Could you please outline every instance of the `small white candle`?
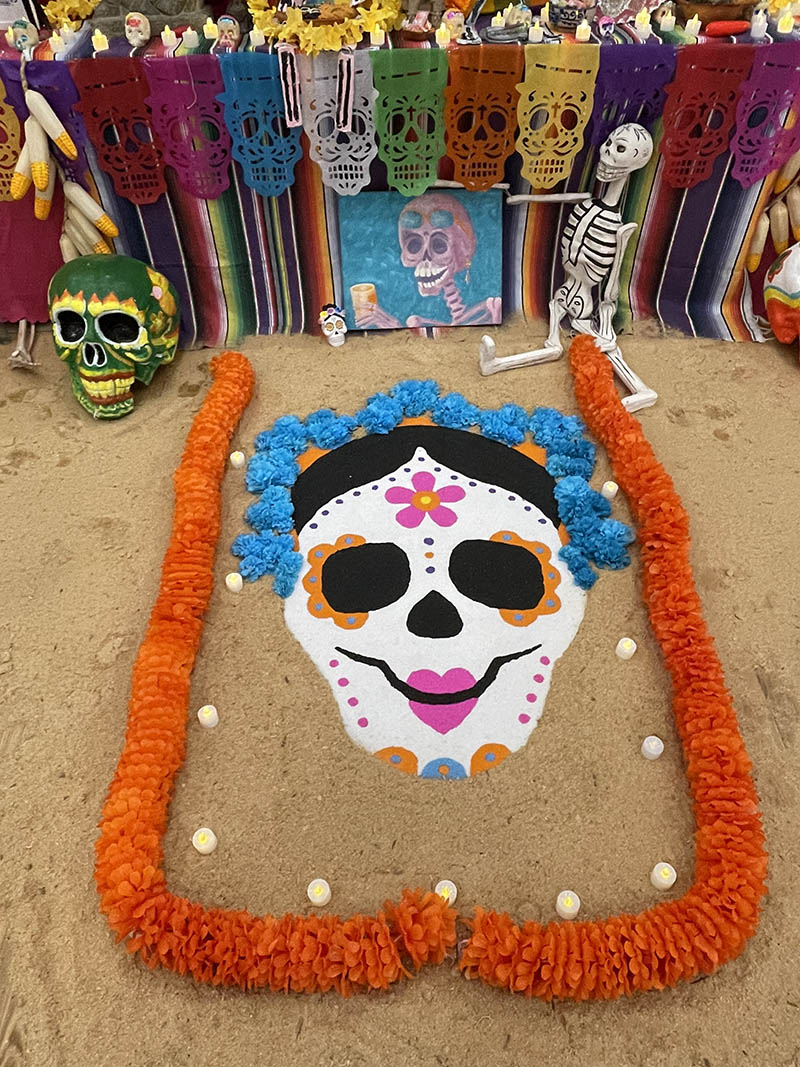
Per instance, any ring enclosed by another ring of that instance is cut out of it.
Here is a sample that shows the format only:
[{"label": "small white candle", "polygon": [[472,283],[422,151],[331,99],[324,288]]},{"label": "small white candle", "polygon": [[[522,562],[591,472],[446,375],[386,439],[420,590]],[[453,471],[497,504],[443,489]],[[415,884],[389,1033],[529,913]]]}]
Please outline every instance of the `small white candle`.
[{"label": "small white candle", "polygon": [[435,893],[444,899],[447,904],[452,906],[455,902],[457,898],[458,892],[456,885],[449,879],[444,879],[439,881],[435,887]]},{"label": "small white candle", "polygon": [[575,36],[577,42],[586,42],[590,41],[591,35],[591,29],[589,24],[584,18],[577,28]]},{"label": "small white candle", "polygon": [[161,33],[162,44],[166,47],[173,47],[177,45],[177,37],[173,30],[166,24]]},{"label": "small white candle", "polygon": [[449,45],[450,41],[450,33],[444,25],[440,25],[435,32],[435,39],[436,43],[440,48]]},{"label": "small white candle", "polygon": [[610,501],[614,499],[618,493],[619,487],[617,483],[612,480],[605,481],[601,488],[601,494],[605,499]]},{"label": "small white candle", "polygon": [[52,34],[50,39],[51,49],[54,54],[58,54],[66,49],[66,44],[60,33],[57,31]]},{"label": "small white candle", "polygon": [[266,40],[265,36],[262,30],[254,26],[250,32],[249,39],[250,46],[254,49],[263,46]]},{"label": "small white candle", "polygon": [[649,12],[646,9],[642,8],[636,15],[634,20],[636,29],[638,30],[650,25],[651,19]]},{"label": "small white candle", "polygon": [[310,902],[316,906],[321,907],[327,904],[331,898],[331,889],[329,884],[325,879],[319,878],[315,878],[309,884],[307,888],[307,895]]},{"label": "small white candle", "polygon": [[92,35],[92,45],[95,52],[103,51],[108,49],[108,38],[99,29],[95,29]]},{"label": "small white candle", "polygon": [[241,592],[243,585],[242,575],[237,572],[232,572],[226,575],[225,582],[226,586],[230,592],[235,593]]},{"label": "small white candle", "polygon": [[542,43],[544,35],[544,32],[539,19],[536,19],[529,29],[528,38],[529,43]]},{"label": "small white candle", "polygon": [[638,28],[638,33],[642,43],[646,42],[652,34],[652,28],[650,23],[645,24]]},{"label": "small white candle", "polygon": [[182,44],[187,49],[197,49],[199,46],[199,37],[196,30],[191,27],[182,34]]},{"label": "small white candle", "polygon": [[783,35],[788,35],[792,33],[794,29],[794,20],[790,8],[784,8],[778,21],[777,26],[777,33]]},{"label": "small white candle", "polygon": [[686,33],[695,37],[699,35],[701,28],[701,21],[698,15],[695,13],[685,26]]},{"label": "small white candle", "polygon": [[218,27],[209,16],[203,26],[203,33],[205,38],[211,40],[216,40],[218,33]]},{"label": "small white candle", "polygon": [[618,642],[615,650],[617,657],[623,660],[630,660],[637,650],[636,642],[630,637],[623,637]]},{"label": "small white candle", "polygon": [[643,741],[641,747],[641,753],[644,758],[648,760],[656,760],[663,754],[664,748],[664,743],[657,735],[648,735]]},{"label": "small white candle", "polygon": [[545,23],[549,22],[549,2],[544,5],[544,6],[541,10],[540,16],[541,22]]},{"label": "small white candle", "polygon": [[198,711],[196,715],[201,726],[208,729],[216,727],[219,722],[219,716],[216,707],[211,704],[202,706]]},{"label": "small white candle", "polygon": [[384,45],[386,37],[385,31],[379,28],[370,32],[370,45],[373,47],[380,47]]},{"label": "small white candle", "polygon": [[650,877],[651,884],[657,889],[662,890],[668,890],[673,886],[677,878],[677,874],[673,866],[666,862],[662,861],[655,865],[651,872]]},{"label": "small white candle", "polygon": [[497,12],[492,18],[491,22],[491,26],[495,28],[503,27],[505,23],[504,18],[502,12]]},{"label": "small white candle", "polygon": [[195,831],[192,837],[192,844],[197,851],[204,856],[210,854],[217,848],[217,838],[213,831],[207,827],[201,827]]},{"label": "small white candle", "polygon": [[240,469],[244,467],[246,460],[246,458],[243,452],[237,450],[230,454],[229,459],[231,466],[236,469]]},{"label": "small white candle", "polygon": [[659,27],[662,32],[669,32],[674,31],[676,23],[676,16],[672,13],[665,13],[659,21]]},{"label": "small white candle", "polygon": [[580,897],[574,891],[568,890],[564,890],[559,893],[556,900],[556,910],[558,915],[564,919],[572,919],[576,917],[580,909],[581,904]]}]

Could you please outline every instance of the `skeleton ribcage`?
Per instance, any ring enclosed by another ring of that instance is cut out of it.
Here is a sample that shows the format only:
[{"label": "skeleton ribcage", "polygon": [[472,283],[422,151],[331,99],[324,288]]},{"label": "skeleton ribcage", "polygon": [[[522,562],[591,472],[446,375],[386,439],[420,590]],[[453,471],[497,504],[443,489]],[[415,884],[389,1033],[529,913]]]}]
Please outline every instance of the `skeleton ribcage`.
[{"label": "skeleton ribcage", "polygon": [[588,200],[578,203],[570,213],[562,236],[561,249],[563,263],[580,264],[593,283],[598,283],[608,274],[614,259],[616,248],[616,236],[622,221],[620,213],[598,201]]}]

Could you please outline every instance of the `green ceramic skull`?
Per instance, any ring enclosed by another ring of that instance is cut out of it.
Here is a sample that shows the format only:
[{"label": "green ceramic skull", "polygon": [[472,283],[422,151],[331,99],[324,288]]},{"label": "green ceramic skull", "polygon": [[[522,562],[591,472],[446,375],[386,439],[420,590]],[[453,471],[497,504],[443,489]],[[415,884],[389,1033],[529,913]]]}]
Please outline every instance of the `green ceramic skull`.
[{"label": "green ceramic skull", "polygon": [[56,348],[60,358],[67,363],[73,392],[79,403],[96,418],[118,418],[131,412],[134,404],[131,389],[135,379],[148,385],[159,365],[173,361],[177,345],[179,320],[177,293],[166,277],[138,260],[119,255],[86,255],[67,262],[52,278],[49,289],[50,313]]}]

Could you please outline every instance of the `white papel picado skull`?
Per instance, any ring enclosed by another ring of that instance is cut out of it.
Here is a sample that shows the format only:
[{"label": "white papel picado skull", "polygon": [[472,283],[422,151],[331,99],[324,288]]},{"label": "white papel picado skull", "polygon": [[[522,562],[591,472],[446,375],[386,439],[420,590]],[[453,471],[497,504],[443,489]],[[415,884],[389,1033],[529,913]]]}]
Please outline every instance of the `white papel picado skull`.
[{"label": "white papel picado skull", "polygon": [[494,767],[527,741],[542,712],[555,662],[570,645],[583,616],[585,596],[558,555],[563,542],[551,478],[533,451],[512,449],[474,434],[426,425],[407,425],[384,435],[367,435],[320,457],[303,472],[292,489],[299,549],[304,561],[299,582],[286,602],[285,621],[331,686],[347,733],[355,743],[397,769],[426,778],[463,778]]}]

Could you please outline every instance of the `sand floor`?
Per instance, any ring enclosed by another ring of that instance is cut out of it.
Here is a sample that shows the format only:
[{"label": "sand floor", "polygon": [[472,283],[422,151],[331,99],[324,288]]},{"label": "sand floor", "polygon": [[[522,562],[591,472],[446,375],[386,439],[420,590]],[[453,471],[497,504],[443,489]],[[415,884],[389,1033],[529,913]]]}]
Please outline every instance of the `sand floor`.
[{"label": "sand floor", "polygon": [[[47,335],[39,337],[35,372],[11,371],[0,353],[0,504],[4,565],[0,601],[0,929],[6,929],[0,980],[17,1011],[8,1029],[7,1063],[35,1067],[152,1067],[186,1065],[365,1067],[592,1064],[601,1067],[797,1067],[800,1062],[800,773],[798,769],[798,577],[800,366],[788,348],[654,337],[643,331],[624,343],[626,357],[661,399],[639,418],[691,514],[696,579],[753,761],[771,853],[770,890],[759,932],[741,958],[711,977],[671,991],[611,1004],[533,1003],[466,981],[448,964],[379,996],[281,996],[206,989],[171,974],[150,972],[116,945],[98,909],[91,871],[96,821],[122,745],[131,668],[155,594],[171,520],[171,476],[209,381],[209,351],[183,353],[137,396],[135,414],[116,423],[95,423],[76,405]],[[305,909],[305,884],[317,874],[332,882],[336,911],[374,910],[407,885],[431,887],[442,876],[457,882],[464,911],[477,904],[508,910],[517,919],[549,920],[557,891],[569,885],[581,894],[586,918],[649,907],[657,897],[646,876],[656,859],[669,859],[679,871],[676,896],[691,884],[693,823],[660,655],[646,627],[637,554],[629,570],[603,574],[589,596],[582,628],[556,669],[544,716],[527,746],[494,771],[456,784],[408,779],[370,758],[347,739],[328,687],[283,624],[281,604],[262,580],[233,598],[222,585],[249,498],[240,472],[230,471],[223,484],[223,532],[217,563],[218,582],[193,680],[192,708],[213,700],[223,719],[215,732],[190,726],[187,760],[180,774],[164,847],[171,890],[216,905],[277,912]],[[463,329],[435,342],[402,335],[350,339],[336,352],[314,338],[258,338],[243,344],[257,371],[256,393],[234,440],[244,450],[277,415],[330,405],[353,412],[368,394],[406,377],[431,377],[485,406],[511,401],[576,410],[566,361],[482,379],[476,365],[477,332]],[[212,858],[197,856],[188,839],[202,823],[214,827],[221,843]],[[532,332],[518,323],[496,331],[501,353],[529,346]],[[637,746],[651,732],[666,739],[666,755],[655,764],[641,760]],[[623,632],[637,638],[641,651],[625,665],[612,652]],[[601,455],[595,485],[609,475]],[[618,497],[614,514],[627,518],[626,503]]]}]

